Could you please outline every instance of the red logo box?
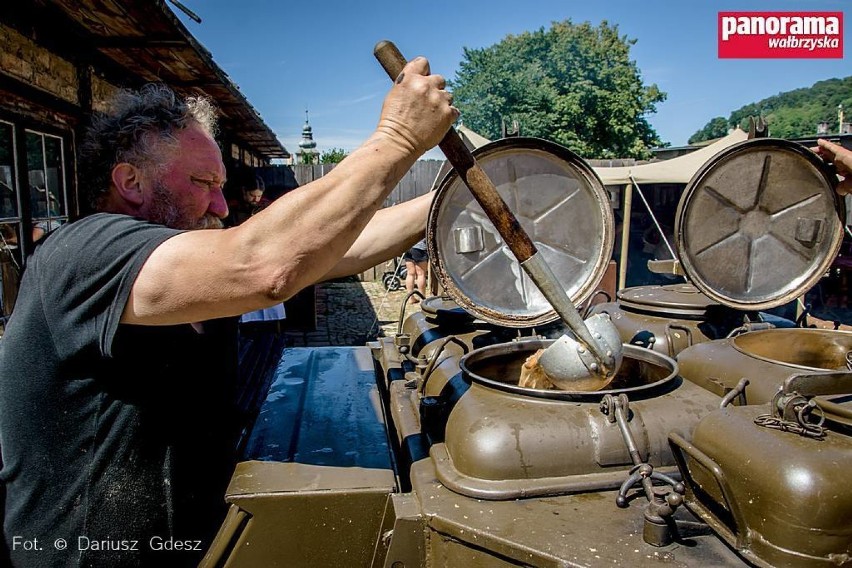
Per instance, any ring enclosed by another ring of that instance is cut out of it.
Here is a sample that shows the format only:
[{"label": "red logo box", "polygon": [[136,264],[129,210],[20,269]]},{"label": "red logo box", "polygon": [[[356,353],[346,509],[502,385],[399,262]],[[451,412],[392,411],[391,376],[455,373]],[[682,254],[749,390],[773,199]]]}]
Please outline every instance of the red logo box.
[{"label": "red logo box", "polygon": [[843,12],[718,12],[718,58],[843,58]]}]

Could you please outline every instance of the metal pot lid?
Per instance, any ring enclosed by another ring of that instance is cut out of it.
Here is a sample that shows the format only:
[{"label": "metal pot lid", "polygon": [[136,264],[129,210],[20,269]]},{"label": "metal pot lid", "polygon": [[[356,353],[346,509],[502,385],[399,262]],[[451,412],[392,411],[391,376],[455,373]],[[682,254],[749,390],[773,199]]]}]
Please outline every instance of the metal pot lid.
[{"label": "metal pot lid", "polygon": [[460,307],[451,298],[443,296],[432,296],[421,301],[420,305],[423,312],[435,318],[440,322],[453,323],[470,323],[474,321],[474,317]]},{"label": "metal pot lid", "polygon": [[436,315],[443,311],[459,311],[461,310],[458,305],[451,298],[444,296],[431,296],[421,301],[421,310],[431,315]]},{"label": "metal pot lid", "polygon": [[[479,164],[495,185],[500,195],[518,219],[575,304],[580,304],[591,295],[602,278],[611,255],[614,235],[614,221],[608,194],[592,168],[571,151],[554,143],[534,138],[509,138],[490,143],[472,152]],[[494,227],[456,172],[452,169],[441,182],[430,212],[427,231],[427,244],[436,274],[446,293],[463,309],[489,323],[516,328],[555,322],[559,317],[520,266]]]},{"label": "metal pot lid", "polygon": [[701,316],[712,306],[719,306],[720,304],[706,296],[692,284],[672,284],[668,285],[658,285],[640,286],[623,289],[617,292],[618,303],[623,309],[657,313],[667,315],[678,315]]},{"label": "metal pot lid", "polygon": [[762,310],[781,305],[795,299],[813,286],[826,271],[837,254],[842,241],[845,208],[835,193],[836,178],[816,155],[801,145],[781,139],[761,138],[746,141],[732,146],[715,155],[690,180],[678,206],[675,231],[679,258],[684,270],[696,287],[709,297],[729,307],[744,310]]}]

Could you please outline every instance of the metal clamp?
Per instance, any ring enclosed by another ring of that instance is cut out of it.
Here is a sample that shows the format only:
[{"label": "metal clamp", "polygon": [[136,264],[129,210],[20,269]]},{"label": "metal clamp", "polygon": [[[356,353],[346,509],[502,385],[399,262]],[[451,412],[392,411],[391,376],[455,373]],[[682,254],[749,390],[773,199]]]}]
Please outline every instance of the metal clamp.
[{"label": "metal clamp", "polygon": [[[609,421],[617,423],[634,464],[627,479],[621,484],[615,504],[621,509],[629,506],[628,493],[631,488],[638,483],[642,485],[648,504],[644,514],[643,540],[653,546],[666,546],[672,542],[676,530],[673,526],[672,517],[677,508],[682,504],[686,489],[684,484],[667,475],[654,471],[654,466],[642,460],[633,436],[628,427],[629,403],[627,395],[623,393],[617,396],[605,395],[601,402],[600,411],[608,417]],[[653,485],[654,479],[669,486],[672,490],[664,491]]]},{"label": "metal clamp", "polygon": [[639,453],[638,448],[627,424],[629,413],[629,400],[626,394],[622,393],[616,396],[609,394],[605,395],[600,404],[600,410],[608,419],[610,423],[617,423],[629,452],[631,459],[636,466],[644,463]]},{"label": "metal clamp", "polygon": [[411,338],[410,334],[405,334],[399,333],[393,337],[393,342],[398,351],[402,354],[406,354],[410,352],[411,344]]},{"label": "metal clamp", "polygon": [[398,352],[405,360],[410,362],[417,368],[423,368],[426,364],[423,359],[411,355],[411,338],[409,334],[403,334],[401,333],[394,336],[393,340]]},{"label": "metal clamp", "polygon": [[675,538],[677,526],[674,521],[673,516],[678,507],[684,503],[684,492],[664,491],[659,488],[654,488],[652,497],[649,501],[643,516],[644,520],[643,529],[643,540],[652,546],[661,547],[671,544]]},{"label": "metal clamp", "polygon": [[754,423],[759,426],[793,433],[806,437],[821,440],[826,437],[826,430],[823,426],[825,419],[824,411],[818,405],[814,398],[803,396],[797,393],[785,393],[782,388],[774,397],[771,405],[772,413],[759,415],[754,419]]},{"label": "metal clamp", "polygon": [[[654,491],[652,480],[660,481],[671,487],[675,493],[682,496],[685,492],[685,488],[683,484],[672,477],[659,472],[655,471],[652,465],[647,463],[643,463],[633,467],[630,471],[628,478],[620,486],[619,493],[616,499],[616,503],[619,508],[627,508],[629,504],[627,494],[631,487],[641,481],[643,489],[647,489],[645,485],[650,484],[651,489],[650,493],[646,490],[645,495],[649,502],[653,502],[653,497]],[[675,506],[679,505],[682,501],[681,499]]]},{"label": "metal clamp", "polygon": [[794,433],[816,439],[823,439],[827,433],[827,429],[824,425],[826,417],[825,412],[848,418],[851,414],[843,407],[816,397],[820,396],[847,395],[852,393],[852,373],[844,371],[823,373],[800,373],[789,375],[773,398],[770,413],[760,415],[755,418],[755,423],[761,426]]}]

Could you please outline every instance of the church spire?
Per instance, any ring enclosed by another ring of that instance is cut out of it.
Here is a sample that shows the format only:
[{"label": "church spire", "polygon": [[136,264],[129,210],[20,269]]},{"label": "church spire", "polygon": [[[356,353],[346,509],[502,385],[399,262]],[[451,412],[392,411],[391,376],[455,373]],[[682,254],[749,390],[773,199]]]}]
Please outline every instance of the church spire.
[{"label": "church spire", "polygon": [[316,148],[317,144],[313,139],[312,127],[310,125],[309,120],[308,109],[305,110],[306,119],[302,131],[302,138],[298,145],[300,149],[299,154],[301,163],[306,164],[314,162],[317,153]]}]

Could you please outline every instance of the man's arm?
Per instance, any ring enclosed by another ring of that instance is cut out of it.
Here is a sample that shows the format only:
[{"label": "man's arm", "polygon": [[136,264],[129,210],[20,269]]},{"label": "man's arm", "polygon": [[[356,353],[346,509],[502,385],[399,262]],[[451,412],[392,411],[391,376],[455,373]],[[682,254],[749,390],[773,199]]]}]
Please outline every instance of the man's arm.
[{"label": "man's arm", "polygon": [[370,221],[352,246],[338,263],[321,279],[326,280],[360,273],[390,258],[400,255],[423,238],[430,206],[435,193],[431,192],[395,206],[379,210]]},{"label": "man's arm", "polygon": [[[122,317],[122,322],[146,325],[184,323],[243,313],[279,302],[333,272],[391,191],[420,155],[438,143],[458,115],[441,76],[429,76],[428,62],[421,57],[409,63],[385,100],[377,129],[367,141],[325,176],[285,195],[238,227],[222,230],[189,231],[167,240],[153,252],[138,275]],[[378,253],[371,246],[358,244],[350,256],[369,263]],[[412,216],[423,203],[410,205]],[[381,214],[378,221],[386,220],[387,214]],[[378,238],[371,227],[372,238]]]}]

